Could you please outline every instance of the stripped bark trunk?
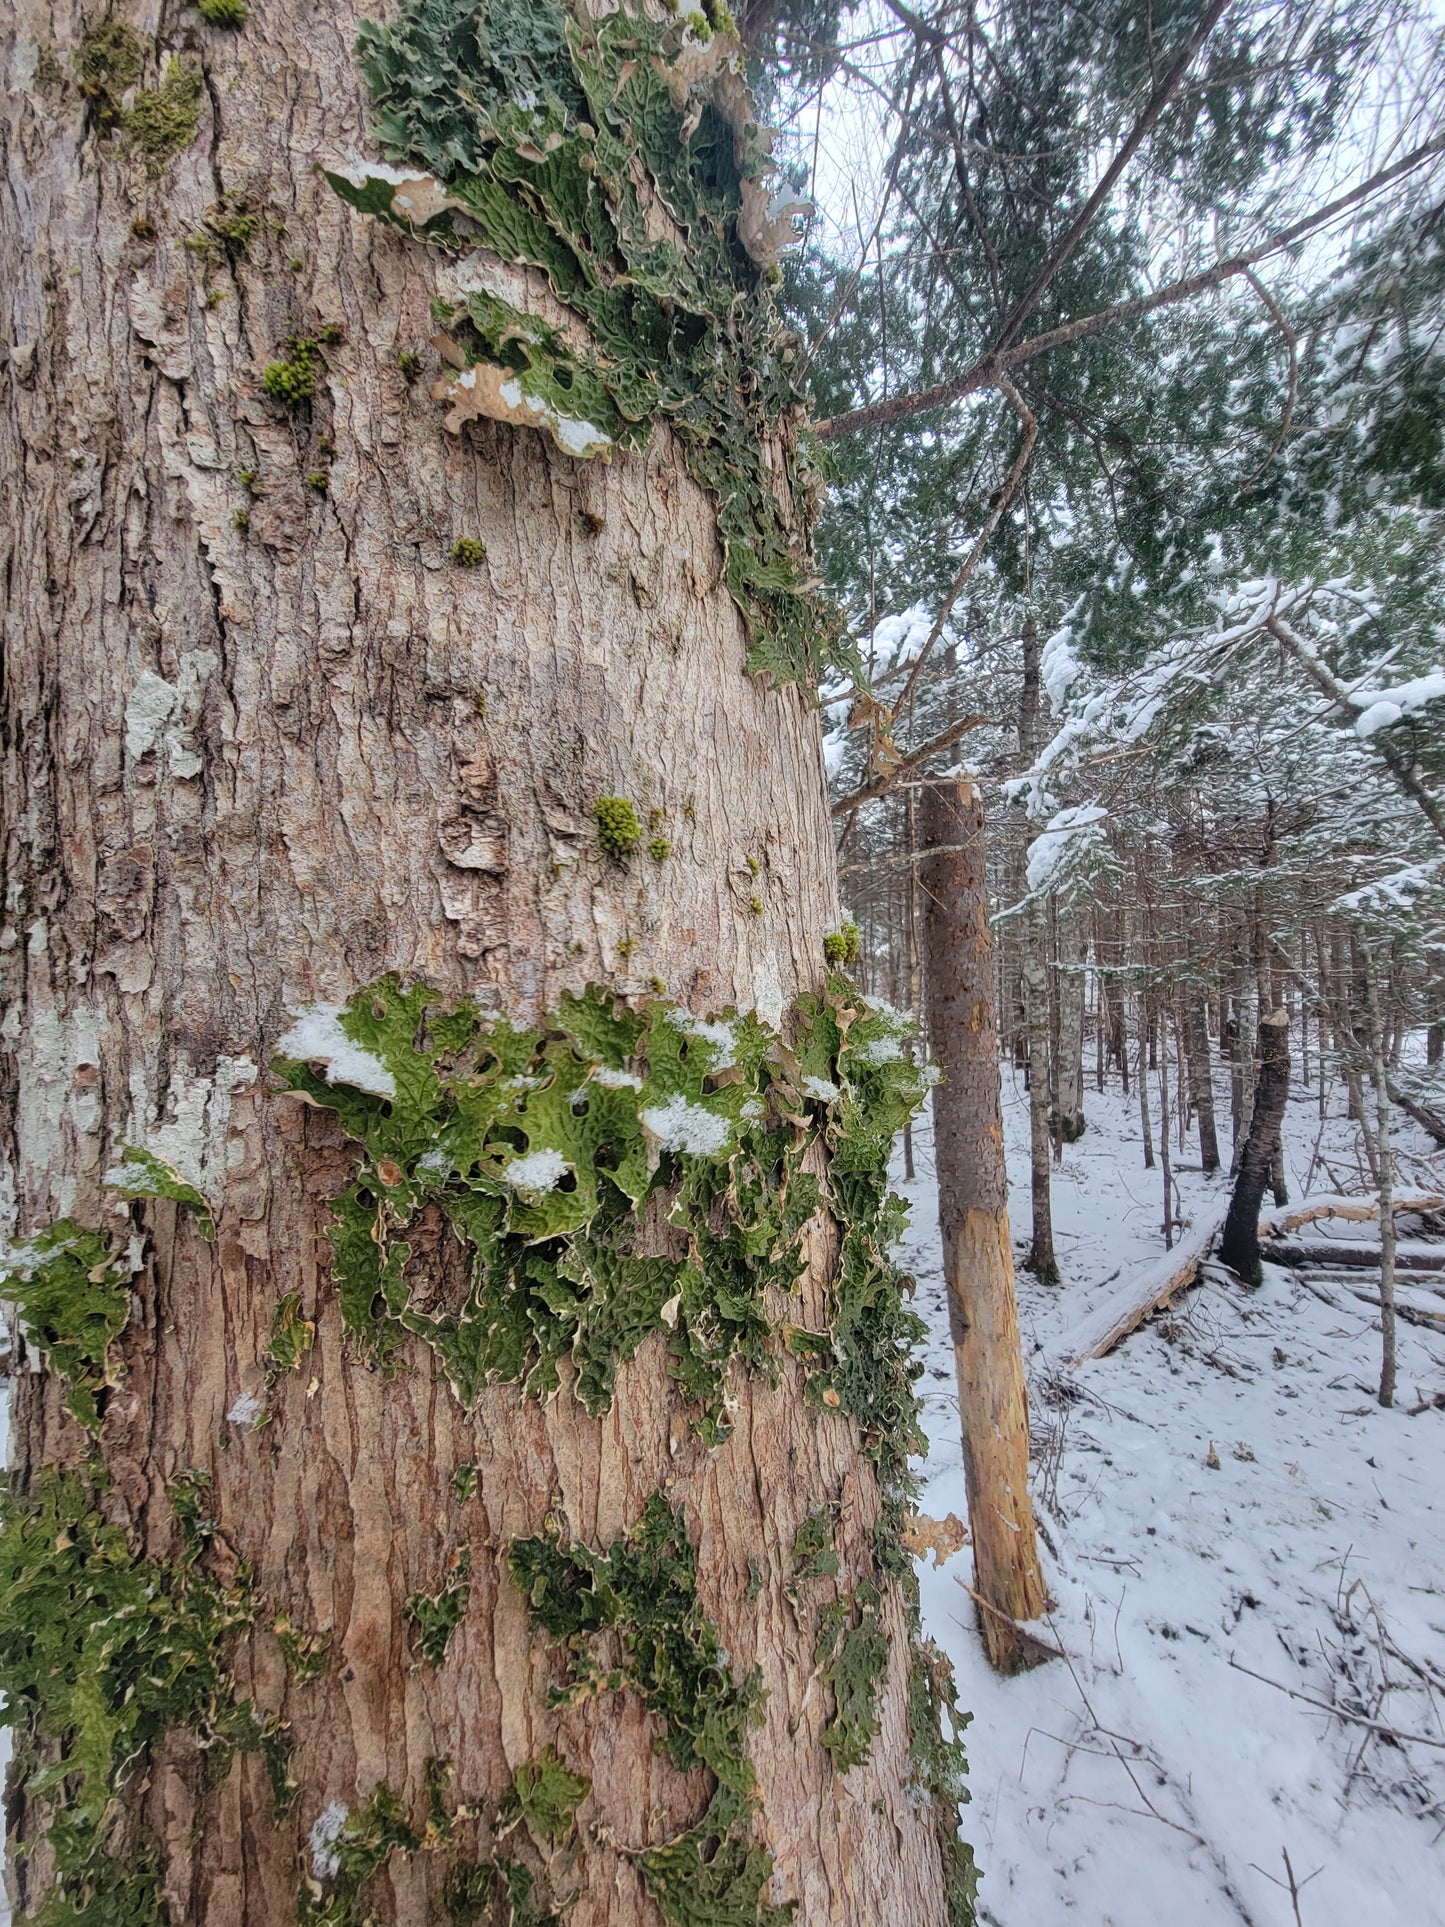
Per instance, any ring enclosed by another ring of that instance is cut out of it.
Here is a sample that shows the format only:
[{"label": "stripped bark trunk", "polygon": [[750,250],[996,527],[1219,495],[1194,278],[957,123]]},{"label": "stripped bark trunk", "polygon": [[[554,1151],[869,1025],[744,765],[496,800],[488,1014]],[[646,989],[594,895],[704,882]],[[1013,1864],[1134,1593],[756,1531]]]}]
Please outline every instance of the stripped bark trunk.
[{"label": "stripped bark trunk", "polygon": [[1056,1084],[1056,1136],[1061,1143],[1074,1143],[1084,1132],[1085,1120],[1082,1102],[1083,1019],[1086,982],[1084,966],[1088,955],[1087,939],[1079,919],[1071,913],[1060,912],[1057,919],[1059,1039]]},{"label": "stripped bark trunk", "polygon": [[[944,1076],[932,1093],[940,1219],[960,1406],[964,1465],[978,1594],[997,1612],[982,1611],[979,1626],[990,1660],[1001,1671],[1017,1671],[1037,1656],[1010,1623],[1035,1619],[1046,1607],[1028,1488],[1028,1407],[1016,1308],[1003,1141],[981,792],[968,778],[930,786],[923,792],[922,837],[929,1024],[934,1056]],[[929,848],[948,851],[928,859]]]},{"label": "stripped bark trunk", "polygon": [[[67,1214],[142,1245],[120,1383],[103,1412],[110,1515],[152,1559],[175,1554],[169,1484],[189,1467],[209,1476],[206,1507],[269,1607],[234,1661],[240,1688],[288,1723],[298,1799],[278,1814],[258,1755],[238,1754],[217,1780],[193,1748],[165,1747],[126,1793],[116,1837],[154,1836],[175,1927],[269,1927],[294,1917],[308,1834],[329,1804],[355,1811],[383,1784],[422,1825],[430,1761],[446,1757],[458,1799],[500,1803],[517,1768],[554,1741],[593,1784],[574,1865],[570,1927],[631,1927],[661,1919],[628,1850],[669,1841],[698,1818],[708,1789],[658,1752],[656,1722],[634,1693],[553,1706],[554,1672],[506,1566],[507,1546],[557,1517],[595,1549],[633,1528],[647,1496],[665,1489],[697,1549],[699,1601],[741,1677],[761,1669],[761,1724],[749,1737],[778,1887],[806,1920],[942,1922],[943,1878],[910,1777],[905,1604],[886,1586],[879,1732],[865,1765],[839,1780],[821,1740],[828,1709],[790,1587],[793,1534],[819,1506],[837,1505],[843,1569],[866,1572],[881,1496],[852,1424],[809,1411],[797,1362],[733,1382],[735,1430],[710,1450],[691,1431],[657,1333],[620,1369],[611,1413],[595,1420],[566,1389],[545,1405],[499,1385],[463,1411],[420,1338],[391,1377],[366,1368],[345,1343],[324,1231],[356,1159],[332,1115],[277,1096],[266,1066],[297,1005],[338,1002],[389,970],[527,1021],[593,980],[643,990],[654,972],[697,1012],[735,1002],[773,1012],[820,975],[821,935],[839,921],[816,716],[797,688],[769,690],[745,674],[743,624],[725,588],[714,501],[692,482],[668,429],[609,466],[575,463],[534,431],[482,422],[451,438],[396,358],[428,351],[438,255],[341,204],[314,165],[364,144],[372,114],[351,57],[362,6],[254,0],[244,35],[217,34],[161,9],[206,75],[199,135],[157,182],[105,140],[68,79],[44,92],[16,67],[5,96],[6,150],[25,185],[0,212],[0,271],[12,347],[0,415],[6,654],[3,694],[6,1003],[3,1140],[24,1232]],[[84,1452],[53,1373],[24,1371],[13,1381],[13,1481]],[[153,1144],[216,1202],[215,1243],[171,1204],[119,1206],[101,1182],[123,1144]],[[642,876],[600,856],[592,803],[612,793],[665,812],[674,857]],[[471,1594],[442,1668],[411,1664],[406,1598],[438,1590],[455,1547],[471,1552]],[[446,1854],[394,1855],[366,1890],[369,1917],[390,1923],[439,1917]],[[284,337],[340,328],[309,417],[283,417],[258,382]],[[79,0],[17,0],[10,49],[57,48],[66,69],[83,23]],[[184,245],[231,191],[265,214],[250,251],[210,262]],[[266,1383],[272,1316],[288,1291],[317,1330],[305,1369]],[[824,1323],[831,1235],[821,1220],[788,1317],[810,1329]],[[287,1676],[271,1615],[330,1639],[326,1665],[308,1684]],[[29,1907],[47,1869],[11,1852],[14,1898]],[[482,567],[448,565],[459,537],[486,543]],[[15,1797],[11,1843],[24,1848],[34,1814]]]},{"label": "stripped bark trunk", "polygon": [[[1045,912],[1040,904],[1032,902],[1023,914],[1020,984],[1029,1099],[1030,1135],[1031,1239],[1025,1266],[1042,1284],[1058,1284],[1059,1275],[1052,1237],[1050,1105],[1049,1001],[1046,955]],[[1022,632],[1022,680],[1019,710],[1020,757],[1027,768],[1037,754],[1042,642],[1032,616],[1025,621]]]},{"label": "stripped bark trunk", "polygon": [[1248,1283],[1258,1284],[1262,1277],[1259,1249],[1259,1214],[1275,1153],[1287,1098],[1289,1081],[1288,1012],[1281,1008],[1264,1014],[1258,1028],[1260,1063],[1249,1129],[1241,1151],[1236,1180],[1220,1246],[1220,1258]]}]

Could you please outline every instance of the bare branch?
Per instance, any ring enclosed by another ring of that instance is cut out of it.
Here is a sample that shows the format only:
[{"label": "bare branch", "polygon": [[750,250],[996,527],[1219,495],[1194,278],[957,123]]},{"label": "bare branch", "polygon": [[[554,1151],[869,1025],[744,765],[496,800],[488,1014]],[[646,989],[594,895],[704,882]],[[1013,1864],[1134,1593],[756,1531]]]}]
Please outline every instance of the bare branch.
[{"label": "bare branch", "polygon": [[962,374],[933,388],[863,407],[815,424],[813,432],[823,439],[869,427],[888,424],[953,403],[998,382],[999,376],[1050,350],[1197,295],[1242,274],[1273,253],[1279,252],[1445,151],[1444,134],[1431,140],[1305,218],[1265,238],[1252,248],[1154,291],[1064,324],[1018,343],[999,356],[992,350]]},{"label": "bare branch", "polygon": [[1254,489],[1272,464],[1288,433],[1293,417],[1298,391],[1298,369],[1297,336],[1282,309],[1251,269],[1246,269],[1245,274],[1276,323],[1286,344],[1288,360],[1288,385],[1285,404],[1277,432],[1263,460],[1239,488],[1237,494],[1242,497]]},{"label": "bare branch", "polygon": [[896,768],[877,777],[851,794],[832,804],[831,814],[836,817],[850,813],[863,804],[882,796],[904,776],[932,755],[952,746],[972,730],[987,723],[991,719],[979,714],[972,714],[955,723],[902,759]]}]

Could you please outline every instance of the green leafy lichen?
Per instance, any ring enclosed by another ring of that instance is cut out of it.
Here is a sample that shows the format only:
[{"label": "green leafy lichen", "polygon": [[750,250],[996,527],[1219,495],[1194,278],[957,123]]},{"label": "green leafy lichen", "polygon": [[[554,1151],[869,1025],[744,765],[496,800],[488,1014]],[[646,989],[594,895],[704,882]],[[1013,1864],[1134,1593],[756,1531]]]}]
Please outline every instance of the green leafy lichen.
[{"label": "green leafy lichen", "polygon": [[127,1266],[112,1256],[108,1239],[99,1232],[85,1230],[69,1220],[61,1220],[22,1245],[10,1247],[0,1264],[0,1296],[15,1306],[28,1341],[44,1352],[50,1363],[67,1381],[67,1402],[73,1415],[91,1431],[100,1429],[100,1394],[115,1381],[109,1357],[110,1344],[121,1334],[129,1318],[130,1274]]},{"label": "green leafy lichen", "polygon": [[[552,1521],[545,1536],[512,1543],[510,1569],[537,1622],[566,1648],[570,1678],[556,1695],[562,1703],[603,1691],[635,1690],[664,1723],[659,1748],[681,1772],[706,1767],[716,1785],[703,1819],[665,1846],[630,1852],[649,1893],[672,1927],[754,1927],[791,1920],[792,1906],[776,1907],[762,1899],[772,1875],[772,1857],[754,1836],[760,1807],[745,1738],[758,1713],[760,1686],[756,1674],[741,1681],[734,1678],[716,1632],[697,1601],[695,1560],[680,1515],[655,1493],[631,1533],[600,1554],[567,1539],[560,1521]],[[623,1659],[618,1667],[603,1667],[592,1642],[605,1632],[616,1635]]]},{"label": "green leafy lichen", "polygon": [[840,1561],[834,1546],[834,1508],[819,1508],[805,1519],[796,1532],[792,1549],[795,1579],[802,1580],[836,1577],[840,1568]]},{"label": "green leafy lichen", "polygon": [[[493,1860],[456,1868],[448,1878],[444,1900],[452,1927],[494,1927],[560,1927],[560,1916],[544,1909],[536,1894],[536,1881],[528,1867],[500,1855]],[[500,1916],[494,1911],[500,1902],[506,1909]]]},{"label": "green leafy lichen", "polygon": [[186,1205],[194,1211],[203,1236],[212,1242],[216,1234],[212,1207],[197,1188],[184,1179],[172,1164],[143,1147],[128,1145],[122,1151],[119,1165],[106,1174],[105,1185],[128,1199],[167,1199]]},{"label": "green leafy lichen", "polygon": [[339,1816],[335,1832],[324,1829],[325,1814],[312,1833],[310,1877],[301,1896],[297,1920],[320,1927],[363,1927],[375,1917],[362,1903],[363,1891],[394,1853],[411,1854],[423,1847],[423,1837],[408,1824],[400,1798],[384,1783],[377,1787],[366,1804],[357,1812]]},{"label": "green leafy lichen", "polygon": [[604,796],[597,800],[594,807],[600,845],[605,854],[621,859],[636,849],[641,841],[642,830],[635,808],[627,798]]},{"label": "green leafy lichen", "polygon": [[518,1769],[514,1779],[513,1793],[516,1808],[536,1836],[550,1846],[558,1845],[572,1827],[578,1807],[591,1791],[591,1781],[585,1776],[572,1773],[550,1745],[541,1754]]},{"label": "green leafy lichen", "polygon": [[292,1626],[288,1615],[282,1614],[273,1621],[272,1630],[279,1644],[292,1680],[298,1685],[310,1684],[326,1670],[332,1635],[324,1632],[305,1632]]},{"label": "green leafy lichen", "polygon": [[820,1618],[816,1648],[819,1675],[834,1696],[834,1710],[821,1739],[833,1755],[836,1772],[844,1775],[863,1762],[880,1727],[878,1707],[890,1642],[879,1621],[881,1595],[871,1581],[861,1581],[850,1594],[825,1609]]},{"label": "green leafy lichen", "polygon": [[1,1721],[15,1730],[14,1784],[40,1803],[56,1875],[49,1911],[57,1918],[150,1923],[164,1917],[155,1867],[143,1857],[122,1867],[110,1857],[109,1822],[115,1798],[145,1767],[157,1742],[169,1729],[186,1729],[219,1766],[233,1750],[259,1750],[266,1756],[276,1792],[287,1793],[285,1749],[279,1728],[236,1697],[224,1656],[230,1641],[252,1625],[256,1608],[243,1577],[225,1585],[207,1571],[204,1555],[213,1529],[201,1510],[204,1480],[192,1476],[172,1489],[184,1546],[170,1565],[148,1561],[135,1554],[124,1530],[103,1517],[104,1479],[97,1467],[41,1471],[26,1489],[11,1487],[0,1506],[0,1671],[7,1685]]},{"label": "green leafy lichen", "polygon": [[[950,1663],[934,1641],[922,1639],[915,1622],[909,1688],[909,1732],[914,1784],[932,1811],[943,1866],[949,1927],[974,1927],[978,1874],[971,1847],[959,1837],[959,1807],[970,1799],[965,1782],[968,1769],[962,1734],[971,1717],[959,1711]],[[942,1731],[945,1718],[950,1731]]]},{"label": "green leafy lichen", "polygon": [[464,1616],[470,1593],[470,1549],[462,1546],[453,1556],[449,1576],[440,1591],[434,1594],[415,1593],[407,1600],[407,1613],[414,1629],[415,1646],[421,1660],[434,1667],[442,1666],[453,1633]]},{"label": "green leafy lichen", "polygon": [[266,1356],[269,1376],[272,1380],[281,1373],[296,1369],[315,1340],[315,1321],[303,1317],[301,1295],[293,1292],[283,1295],[274,1311]]},{"label": "green leafy lichen", "polygon": [[771,190],[769,142],[746,91],[742,50],[730,26],[700,37],[683,18],[662,18],[632,3],[598,16],[555,0],[407,0],[387,24],[363,23],[358,51],[376,108],[376,132],[389,160],[425,170],[436,184],[416,192],[360,165],[327,176],[351,205],[449,248],[480,246],[542,271],[578,325],[565,331],[478,288],[455,315],[450,353],[461,368],[435,391],[454,403],[453,426],[479,412],[477,369],[511,386],[534,420],[578,456],[643,445],[657,423],[671,424],[693,477],[716,499],[727,586],[749,627],[751,668],[782,680],[815,679],[831,655],[862,671],[812,584],[808,535],[817,483],[801,434],[803,353],[774,306],[775,256],[791,241],[798,204]]}]

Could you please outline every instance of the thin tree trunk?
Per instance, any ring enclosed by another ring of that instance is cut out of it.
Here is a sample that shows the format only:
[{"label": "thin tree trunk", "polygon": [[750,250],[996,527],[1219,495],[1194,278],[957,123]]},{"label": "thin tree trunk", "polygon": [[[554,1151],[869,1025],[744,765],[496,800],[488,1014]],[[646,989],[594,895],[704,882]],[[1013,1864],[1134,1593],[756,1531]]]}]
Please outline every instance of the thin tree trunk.
[{"label": "thin tree trunk", "polygon": [[1011,1622],[1035,1619],[1045,1608],[1028,1487],[1028,1404],[1019,1336],[1008,1216],[981,792],[968,778],[930,786],[923,791],[922,849],[941,848],[949,853],[925,859],[923,875],[930,1036],[943,1077],[932,1093],[940,1220],[960,1404],[965,1478],[978,1593],[996,1612],[981,1611],[980,1630],[991,1662],[1002,1671],[1017,1671],[1039,1653],[1015,1633]]},{"label": "thin tree trunk", "polygon": [[1084,965],[1087,958],[1087,940],[1075,914],[1061,912],[1057,919],[1058,965],[1058,1054],[1056,1084],[1056,1135],[1061,1144],[1076,1142],[1086,1127],[1082,1099],[1083,1016],[1086,985]]},{"label": "thin tree trunk", "polygon": [[[822,936],[840,922],[815,710],[801,690],[748,677],[743,623],[721,577],[718,513],[667,426],[609,464],[576,462],[535,429],[480,421],[448,436],[411,363],[436,377],[431,302],[453,284],[437,250],[343,206],[316,166],[357,152],[374,117],[351,53],[364,6],[254,0],[244,33],[217,33],[180,8],[129,9],[204,75],[196,136],[154,181],[66,77],[41,87],[17,66],[1,106],[14,183],[0,213],[9,359],[0,407],[5,908],[3,1129],[22,1233],[71,1219],[118,1251],[128,1293],[93,1437],[68,1413],[54,1368],[13,1378],[10,1492],[44,1507],[50,1468],[93,1466],[111,1576],[132,1559],[251,1594],[213,1713],[237,1691],[285,1728],[295,1800],[276,1804],[261,1756],[162,1730],[113,1799],[98,1780],[106,1852],[127,1865],[151,1842],[165,1902],[134,1918],[186,1927],[278,1927],[318,1895],[310,1917],[416,1923],[443,1918],[450,1875],[477,1875],[485,1830],[552,1746],[590,1788],[556,1881],[571,1927],[657,1927],[637,1852],[671,1847],[710,1810],[715,1781],[693,1751],[660,1752],[660,1720],[634,1689],[556,1701],[568,1661],[508,1562],[518,1542],[580,1542],[597,1558],[657,1511],[677,1515],[657,1596],[693,1600],[683,1632],[748,1757],[720,1797],[745,1816],[726,1851],[771,1850],[775,1897],[812,1921],[943,1923],[943,1863],[910,1753],[908,1599],[873,1562],[885,1497],[855,1421],[804,1396],[809,1364],[776,1347],[772,1371],[730,1370],[727,1439],[706,1443],[670,1367],[675,1324],[622,1356],[605,1416],[584,1408],[571,1363],[549,1397],[488,1381],[463,1405],[427,1341],[399,1330],[391,1370],[374,1369],[344,1330],[331,1199],[365,1178],[380,1241],[407,1222],[385,1155],[374,1169],[328,1108],[299,1104],[268,1067],[301,1008],[338,1006],[389,973],[529,1026],[591,982],[641,1001],[654,975],[693,1013],[756,1006],[772,1019],[822,980]],[[836,1708],[799,1621],[793,1538],[820,1511],[835,1518],[840,1571],[877,1580],[876,1635],[877,1729],[865,1764],[843,1776],[825,1742]],[[409,1232],[411,1298],[441,1327],[474,1287],[464,1243],[424,1211]],[[42,1899],[53,1863],[35,1844],[46,1798],[11,1782],[9,1863],[17,1915]],[[819,1215],[781,1320],[812,1332],[831,1324],[838,1237]],[[105,1179],[129,1145],[166,1162],[215,1215],[213,1241],[192,1204],[119,1198]],[[19,0],[7,44],[71,70],[82,10]],[[599,799],[658,812],[670,858],[608,856],[599,843]],[[260,379],[298,337],[314,344],[315,399],[289,414]],[[556,304],[533,271],[486,263],[524,303]],[[718,881],[740,850],[763,860],[741,903]],[[352,1907],[337,1885],[358,1856],[376,1869]],[[513,1814],[507,1855],[550,1863]],[[90,1516],[53,1549],[71,1560],[103,1528]],[[206,239],[245,207],[256,216],[245,242]],[[165,87],[166,52],[144,42],[144,86]],[[93,1769],[102,1712],[76,1691]],[[678,1258],[664,1211],[656,1227],[658,1261]]]},{"label": "thin tree trunk", "polygon": [[1188,1064],[1191,1082],[1191,1092],[1197,1118],[1202,1168],[1207,1175],[1216,1172],[1221,1165],[1216,1130],[1209,1044],[1203,999],[1199,994],[1186,991],[1185,1017]]},{"label": "thin tree trunk", "polygon": [[1221,1240],[1220,1257],[1247,1283],[1258,1284],[1262,1279],[1258,1234],[1260,1208],[1278,1142],[1289,1086],[1288,1012],[1281,1008],[1264,1014],[1258,1029],[1260,1060],[1249,1129],[1240,1157],[1234,1189]]},{"label": "thin tree trunk", "polygon": [[1169,1105],[1169,1030],[1167,1006],[1161,1006],[1159,1014],[1159,1035],[1158,1070],[1160,1109],[1160,1158],[1163,1192],[1163,1207],[1162,1226],[1166,1249],[1172,1249],[1174,1223]]},{"label": "thin tree trunk", "polygon": [[1041,1283],[1055,1285],[1060,1281],[1053,1243],[1051,1208],[1052,1145],[1050,1123],[1048,1025],[1048,996],[1044,962],[1042,918],[1037,905],[1026,910],[1026,946],[1021,975],[1025,1000],[1028,1066],[1032,1230],[1026,1267]]},{"label": "thin tree trunk", "polygon": [[1148,1094],[1149,1031],[1151,1019],[1147,998],[1141,997],[1138,1040],[1137,1080],[1145,1169],[1153,1169],[1155,1162]]},{"label": "thin tree trunk", "polygon": [[1381,1235],[1380,1289],[1382,1348],[1378,1402],[1385,1407],[1393,1406],[1396,1384],[1396,1314],[1395,1301],[1396,1233],[1393,1202],[1393,1170],[1389,1084],[1384,1054],[1377,966],[1367,946],[1362,944],[1369,1021],[1372,1072],[1376,1102],[1376,1138]]}]

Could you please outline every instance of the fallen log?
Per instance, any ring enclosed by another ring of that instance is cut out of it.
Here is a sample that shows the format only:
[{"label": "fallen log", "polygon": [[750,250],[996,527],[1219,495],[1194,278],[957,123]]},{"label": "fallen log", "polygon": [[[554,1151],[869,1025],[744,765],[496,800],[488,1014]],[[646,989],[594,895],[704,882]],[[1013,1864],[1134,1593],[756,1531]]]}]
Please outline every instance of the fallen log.
[{"label": "fallen log", "polygon": [[[1316,1265],[1378,1271],[1382,1262],[1382,1250],[1380,1245],[1340,1241],[1307,1242],[1272,1240],[1264,1250],[1269,1262],[1287,1265]],[[1427,1252],[1413,1250],[1400,1262],[1413,1271],[1445,1271],[1445,1248]]]},{"label": "fallen log", "polygon": [[1070,1368],[1103,1356],[1153,1313],[1163,1308],[1177,1293],[1192,1285],[1222,1226],[1229,1202],[1223,1198],[1207,1219],[1186,1240],[1135,1277],[1128,1286],[1115,1293],[1063,1338],[1059,1351],[1060,1362]]},{"label": "fallen log", "polygon": [[[1358,1222],[1371,1222],[1379,1219],[1378,1198],[1329,1194],[1307,1199],[1287,1210],[1261,1213],[1260,1237],[1278,1238],[1322,1218],[1336,1218]],[[1395,1216],[1428,1213],[1445,1210],[1445,1197],[1439,1194],[1400,1192],[1392,1199]]]}]

